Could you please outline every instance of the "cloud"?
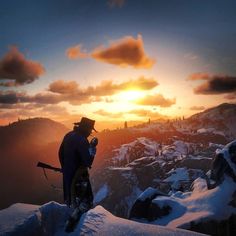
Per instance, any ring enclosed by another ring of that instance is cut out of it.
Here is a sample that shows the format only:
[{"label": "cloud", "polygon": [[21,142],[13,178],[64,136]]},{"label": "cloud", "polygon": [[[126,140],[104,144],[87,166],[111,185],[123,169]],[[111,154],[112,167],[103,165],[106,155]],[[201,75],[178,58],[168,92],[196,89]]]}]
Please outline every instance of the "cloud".
[{"label": "cloud", "polygon": [[77,44],[79,45],[76,45],[67,49],[66,51],[66,55],[69,59],[74,60],[80,58],[87,58],[89,55],[85,52],[82,51],[82,47],[81,44]]},{"label": "cloud", "polygon": [[236,93],[231,93],[227,95],[226,94],[225,98],[231,100],[232,100],[236,99]]},{"label": "cloud", "polygon": [[28,103],[49,104],[55,104],[61,102],[62,100],[60,96],[55,94],[49,93],[38,93],[35,95],[31,96],[24,92],[9,91],[3,92],[0,91],[0,104],[9,104]]},{"label": "cloud", "polygon": [[188,109],[193,110],[201,111],[199,110],[205,110],[205,107],[203,106],[193,106]]},{"label": "cloud", "polygon": [[189,53],[184,54],[184,58],[186,58],[188,60],[197,60],[199,58],[198,55],[194,54],[196,53],[191,52]]},{"label": "cloud", "polygon": [[166,116],[159,114],[161,113],[150,111],[151,110],[142,109],[138,109],[132,110],[125,112],[120,112],[116,113],[108,112],[102,109],[101,109],[94,112],[92,113],[108,118],[122,118],[125,116],[123,115],[132,114],[141,117],[147,118],[158,119],[162,118],[166,118]]},{"label": "cloud", "polygon": [[69,81],[59,80],[52,82],[49,86],[48,91],[38,93],[34,95],[29,95],[26,93],[12,91],[2,92],[0,90],[0,104],[6,104],[27,103],[50,104],[57,104],[61,102],[68,102],[73,105],[78,105],[88,103],[104,101],[107,97],[128,89],[150,90],[157,86],[158,82],[152,78],[139,77],[139,78],[134,80],[130,80],[120,83],[115,83],[111,80],[107,81],[102,81],[99,85],[95,86],[89,86],[85,88],[81,88],[76,81]]},{"label": "cloud", "polygon": [[157,112],[154,112],[150,110],[142,109],[135,109],[133,110],[132,110],[127,113],[132,114],[142,117],[149,118],[155,119],[166,118],[168,117],[166,116],[165,116]]},{"label": "cloud", "polygon": [[187,79],[188,80],[194,80],[192,81],[199,80],[207,80],[211,79],[211,76],[209,74],[205,73],[193,73],[195,74],[191,74]]},{"label": "cloud", "polygon": [[157,94],[153,95],[148,95],[142,98],[137,100],[136,103],[136,104],[141,105],[158,106],[163,107],[169,107],[174,104],[176,103],[176,99],[169,99],[162,97],[164,96],[160,94]]},{"label": "cloud", "polygon": [[112,118],[120,118],[122,117],[124,113],[123,112],[115,113],[108,112],[102,109],[98,110],[92,113],[105,117]]},{"label": "cloud", "polygon": [[34,61],[28,60],[25,57],[22,53],[20,53],[16,47],[11,47],[9,52],[1,59],[0,60],[0,80],[9,80],[11,81],[1,82],[0,85],[3,86],[9,87],[13,86],[17,86],[31,83],[36,80],[39,76],[43,74],[45,71],[44,67],[39,63]]},{"label": "cloud", "polygon": [[109,7],[114,8],[115,7],[119,7],[119,8],[123,7],[123,6],[125,2],[125,0],[108,0],[107,2]]},{"label": "cloud", "polygon": [[14,104],[18,102],[18,99],[15,93],[9,92],[7,93],[1,93],[0,96],[0,103],[5,104]]},{"label": "cloud", "polygon": [[93,58],[99,61],[124,67],[129,66],[131,66],[137,68],[151,68],[155,62],[154,60],[150,58],[146,55],[144,50],[142,36],[138,35],[137,39],[133,38],[132,36],[128,36],[114,42],[110,44],[108,48],[101,47],[94,50],[91,55]]},{"label": "cloud", "polygon": [[52,93],[66,94],[70,93],[74,93],[78,91],[78,85],[76,81],[69,81],[67,82],[63,80],[59,80],[52,82],[49,86],[49,91],[54,92]]},{"label": "cloud", "polygon": [[194,74],[189,77],[188,80],[205,80],[207,81],[194,88],[194,93],[196,94],[200,94],[211,95],[218,94],[231,93],[236,92],[236,76],[218,75],[212,75],[201,73],[197,73],[199,74]]},{"label": "cloud", "polygon": [[[121,83],[116,84],[111,80],[102,81],[99,85],[95,86],[89,86],[86,88],[81,88],[77,82],[73,81],[67,81],[59,80],[54,82],[50,84],[48,90],[54,94],[60,95],[61,101],[67,101],[73,103],[88,103],[92,102],[101,101],[101,97],[110,96],[116,93],[126,90],[133,89],[146,90],[150,90],[157,86],[158,82],[153,78],[146,78],[142,76],[137,79],[133,80],[129,80]],[[57,99],[55,96],[53,99]]]}]

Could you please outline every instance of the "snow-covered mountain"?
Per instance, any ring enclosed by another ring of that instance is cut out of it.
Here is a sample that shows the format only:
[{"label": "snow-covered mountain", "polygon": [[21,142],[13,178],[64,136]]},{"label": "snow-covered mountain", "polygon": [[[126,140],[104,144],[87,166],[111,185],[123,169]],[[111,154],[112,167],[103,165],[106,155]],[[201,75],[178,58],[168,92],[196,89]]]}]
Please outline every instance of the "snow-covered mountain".
[{"label": "snow-covered mountain", "polygon": [[[3,236],[49,236],[47,235],[60,236],[67,235],[69,234],[64,232],[64,225],[71,211],[64,205],[59,204],[55,202],[50,202],[41,206],[25,204],[15,204],[8,208],[0,211],[0,235]],[[116,236],[127,235],[131,236],[146,235],[154,236],[155,235],[178,236],[196,236],[201,234],[185,230],[141,223],[116,217],[100,206],[97,207],[89,211],[83,215],[79,223],[75,229],[70,235],[79,236],[108,236],[112,235]]]},{"label": "snow-covered mountain", "polygon": [[220,105],[206,110],[202,112],[196,114],[185,120],[181,122],[182,128],[194,131],[198,133],[215,134],[224,135],[228,138],[235,138],[236,136],[236,126],[235,122],[236,112],[236,104],[232,104],[224,103]]}]

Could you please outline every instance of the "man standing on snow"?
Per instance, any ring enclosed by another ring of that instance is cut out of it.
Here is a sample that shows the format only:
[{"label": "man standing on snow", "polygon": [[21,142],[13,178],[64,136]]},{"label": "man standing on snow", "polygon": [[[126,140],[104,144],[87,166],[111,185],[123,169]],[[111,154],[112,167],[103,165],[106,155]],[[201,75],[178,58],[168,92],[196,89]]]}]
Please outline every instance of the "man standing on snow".
[{"label": "man standing on snow", "polygon": [[59,157],[62,169],[63,177],[63,182],[64,200],[67,205],[77,209],[81,214],[87,211],[92,207],[93,203],[93,195],[91,186],[89,178],[88,168],[91,168],[96,152],[97,138],[93,138],[90,142],[87,139],[90,135],[94,129],[95,121],[87,118],[83,116],[80,122],[76,123],[73,130],[66,134],[61,144],[59,151]]}]

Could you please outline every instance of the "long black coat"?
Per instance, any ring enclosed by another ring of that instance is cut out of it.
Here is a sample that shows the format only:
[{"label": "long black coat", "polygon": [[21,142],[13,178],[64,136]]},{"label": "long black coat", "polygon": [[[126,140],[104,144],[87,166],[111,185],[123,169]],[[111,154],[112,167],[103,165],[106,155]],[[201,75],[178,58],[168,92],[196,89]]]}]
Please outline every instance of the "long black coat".
[{"label": "long black coat", "polygon": [[72,180],[78,167],[81,166],[87,167],[91,167],[94,157],[90,155],[89,150],[89,143],[87,139],[82,135],[76,131],[72,131],[68,133],[67,133],[64,138],[59,149],[59,157],[62,169],[63,177],[63,186],[64,196],[64,200],[69,206],[71,203],[71,186]]}]

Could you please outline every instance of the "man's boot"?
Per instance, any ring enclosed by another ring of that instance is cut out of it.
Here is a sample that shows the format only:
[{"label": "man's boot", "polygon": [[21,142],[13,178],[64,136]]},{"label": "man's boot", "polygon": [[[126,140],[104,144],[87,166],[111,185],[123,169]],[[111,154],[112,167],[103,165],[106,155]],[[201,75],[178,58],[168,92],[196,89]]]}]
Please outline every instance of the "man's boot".
[{"label": "man's boot", "polygon": [[90,208],[90,204],[89,204],[85,202],[81,202],[78,207],[76,207],[72,214],[67,221],[65,227],[65,232],[72,232],[75,228],[80,219],[80,217],[81,217],[83,213],[87,212]]}]

